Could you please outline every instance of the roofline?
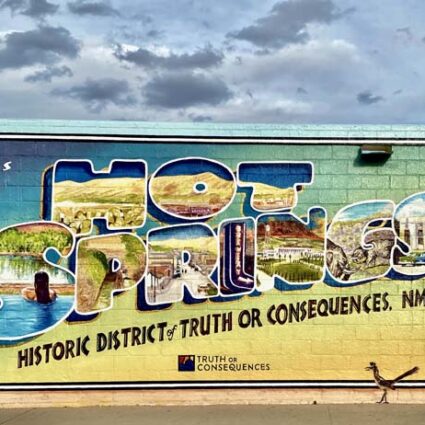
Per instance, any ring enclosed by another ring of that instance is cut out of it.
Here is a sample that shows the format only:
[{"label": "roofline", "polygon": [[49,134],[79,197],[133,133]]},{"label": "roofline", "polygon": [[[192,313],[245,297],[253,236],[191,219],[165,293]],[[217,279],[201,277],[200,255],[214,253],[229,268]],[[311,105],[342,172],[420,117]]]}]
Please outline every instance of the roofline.
[{"label": "roofline", "polygon": [[378,144],[425,144],[425,125],[339,125],[275,124],[186,123],[172,123],[129,121],[83,121],[61,120],[11,120],[1,119],[0,124],[0,140],[34,140],[34,138],[46,140],[63,140],[69,139],[75,141],[147,142],[152,141],[177,143],[182,141],[196,143],[257,143],[262,140],[266,140],[270,143],[285,144],[351,144],[358,145],[365,141],[373,141]]}]

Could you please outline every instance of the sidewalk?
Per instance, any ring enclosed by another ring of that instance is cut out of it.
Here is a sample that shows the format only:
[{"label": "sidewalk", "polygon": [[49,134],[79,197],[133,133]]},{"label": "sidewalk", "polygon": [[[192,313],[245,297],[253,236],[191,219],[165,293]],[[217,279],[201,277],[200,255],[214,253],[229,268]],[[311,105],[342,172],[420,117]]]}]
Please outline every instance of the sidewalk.
[{"label": "sidewalk", "polygon": [[75,425],[79,424],[92,425],[151,425],[193,425],[197,424],[210,425],[228,424],[235,425],[266,425],[270,424],[289,425],[307,424],[322,425],[403,425],[407,424],[412,425],[423,424],[425,415],[425,405],[401,405],[321,405],[287,406],[215,406],[193,407],[112,407],[78,408],[22,409],[0,409],[0,425],[47,425]]}]

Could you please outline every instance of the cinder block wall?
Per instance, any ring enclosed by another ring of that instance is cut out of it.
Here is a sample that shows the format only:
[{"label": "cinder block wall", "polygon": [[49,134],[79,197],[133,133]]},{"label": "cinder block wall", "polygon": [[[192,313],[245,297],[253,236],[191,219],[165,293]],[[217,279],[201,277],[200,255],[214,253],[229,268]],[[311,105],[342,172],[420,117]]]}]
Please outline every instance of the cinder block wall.
[{"label": "cinder block wall", "polygon": [[[402,291],[417,290],[422,291],[425,281],[421,279],[382,278],[356,286],[334,287],[321,283],[308,288],[273,289],[257,296],[247,296],[228,302],[208,302],[192,305],[177,303],[165,310],[155,312],[141,311],[136,308],[137,289],[114,298],[114,308],[90,320],[66,322],[40,336],[28,341],[6,344],[0,347],[0,357],[4,363],[3,391],[10,385],[57,383],[61,385],[72,383],[107,383],[112,390],[117,383],[155,383],[159,389],[162,384],[170,381],[182,386],[186,383],[220,383],[232,386],[232,382],[263,383],[267,387],[298,387],[296,399],[287,394],[283,399],[295,402],[310,402],[318,398],[328,401],[367,401],[367,396],[354,392],[345,400],[329,389],[335,397],[326,398],[326,389],[303,391],[305,387],[331,387],[340,385],[373,391],[372,374],[364,370],[370,361],[377,361],[385,377],[391,378],[414,366],[422,367],[420,373],[414,376],[412,388],[425,386],[425,311],[423,305],[412,308],[401,308]],[[328,211],[328,223],[340,209],[354,203],[371,200],[392,200],[396,204],[409,196],[425,190],[425,145],[396,145],[392,155],[386,160],[368,162],[359,155],[359,145],[323,143],[290,144],[263,142],[244,144],[228,142],[224,144],[162,143],[153,140],[147,143],[131,141],[118,143],[97,141],[30,140],[1,141],[0,146],[2,162],[11,161],[12,170],[4,171],[0,207],[0,225],[4,227],[23,222],[40,219],[43,171],[59,159],[91,159],[97,169],[107,166],[112,159],[143,159],[147,161],[150,175],[160,165],[173,159],[199,156],[217,160],[234,170],[240,161],[311,161],[314,166],[314,182],[300,193],[294,213],[301,217],[313,206],[321,206]],[[84,357],[17,369],[16,364],[17,353],[24,348],[90,335],[94,342],[97,333],[112,331],[126,327],[147,325],[163,320],[173,324],[185,318],[194,318],[215,313],[239,312],[257,307],[262,313],[262,326],[194,338],[175,340],[143,347],[113,350]],[[373,294],[387,292],[392,306],[391,311],[319,318],[278,326],[267,323],[266,313],[271,305],[288,304],[322,298]],[[209,356],[219,355],[234,357],[243,363],[270,365],[268,370],[235,374],[220,371],[179,374],[176,367],[177,356],[182,354]],[[214,229],[222,220],[240,216],[245,194],[240,192],[226,212],[208,222]],[[164,224],[149,217],[140,233],[143,238],[148,230]],[[405,402],[422,397],[417,395],[406,398],[394,395],[393,399]],[[144,402],[151,403],[150,393],[143,395]],[[371,402],[380,395],[370,392]],[[78,398],[76,404],[84,404],[83,398]]]}]

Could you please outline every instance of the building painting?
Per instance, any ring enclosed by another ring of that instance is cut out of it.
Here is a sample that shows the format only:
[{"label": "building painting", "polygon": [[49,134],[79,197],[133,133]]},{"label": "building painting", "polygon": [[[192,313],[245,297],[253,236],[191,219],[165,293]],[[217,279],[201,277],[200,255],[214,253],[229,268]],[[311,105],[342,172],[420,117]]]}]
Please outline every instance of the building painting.
[{"label": "building painting", "polygon": [[[88,384],[117,388],[126,386],[165,388],[171,382],[180,387],[224,385],[263,386],[370,386],[371,377],[364,369],[372,361],[394,372],[415,366],[425,369],[424,304],[425,248],[424,244],[425,190],[421,164],[425,148],[419,144],[395,145],[393,154],[384,161],[361,159],[358,144],[325,143],[313,144],[268,143],[260,139],[248,144],[230,139],[225,143],[196,143],[186,138],[177,142],[121,140],[118,144],[99,138],[48,140],[36,135],[32,140],[14,140],[4,136],[1,142],[4,162],[11,165],[2,175],[0,250],[0,353],[3,367],[1,389],[57,384],[61,389],[76,383],[83,388]],[[403,385],[423,386],[422,369]]]}]

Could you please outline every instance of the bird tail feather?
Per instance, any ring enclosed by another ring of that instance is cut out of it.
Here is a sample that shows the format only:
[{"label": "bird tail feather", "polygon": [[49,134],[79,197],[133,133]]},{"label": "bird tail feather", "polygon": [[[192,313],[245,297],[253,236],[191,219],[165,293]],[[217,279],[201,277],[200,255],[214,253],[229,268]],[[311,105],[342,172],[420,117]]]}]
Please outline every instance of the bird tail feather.
[{"label": "bird tail feather", "polygon": [[413,368],[394,379],[394,383],[398,382],[406,377],[407,377],[418,372],[419,371],[419,367],[415,367]]}]

